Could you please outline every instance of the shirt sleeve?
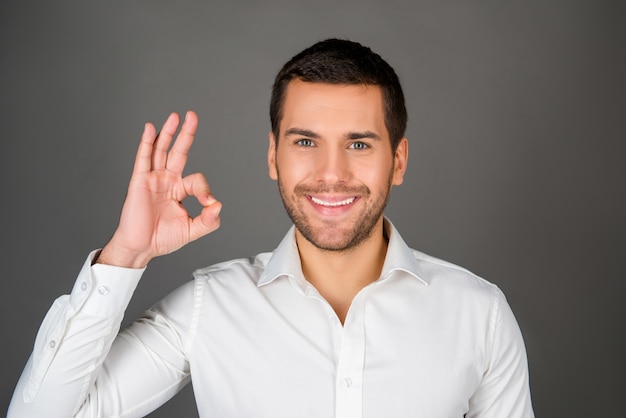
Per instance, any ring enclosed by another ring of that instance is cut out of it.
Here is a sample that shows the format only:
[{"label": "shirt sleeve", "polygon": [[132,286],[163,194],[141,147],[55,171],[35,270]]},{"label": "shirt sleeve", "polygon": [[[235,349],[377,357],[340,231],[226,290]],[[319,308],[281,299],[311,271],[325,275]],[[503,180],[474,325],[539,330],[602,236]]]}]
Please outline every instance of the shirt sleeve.
[{"label": "shirt sleeve", "polygon": [[534,414],[532,408],[530,392],[527,359],[523,338],[517,322],[503,294],[499,289],[494,287],[494,295],[489,328],[490,332],[487,343],[487,360],[483,377],[480,386],[470,400],[469,411],[466,415],[467,418],[533,418]]},{"label": "shirt sleeve", "polygon": [[162,315],[148,313],[125,331],[118,334],[124,312],[145,269],[130,269],[91,263],[98,252],[93,252],[86,261],[70,294],[57,299],[48,312],[38,332],[33,350],[16,388],[8,412],[8,418],[31,417],[35,416],[60,417],[143,416],[170,397],[185,383],[189,375],[181,348],[181,338]]}]

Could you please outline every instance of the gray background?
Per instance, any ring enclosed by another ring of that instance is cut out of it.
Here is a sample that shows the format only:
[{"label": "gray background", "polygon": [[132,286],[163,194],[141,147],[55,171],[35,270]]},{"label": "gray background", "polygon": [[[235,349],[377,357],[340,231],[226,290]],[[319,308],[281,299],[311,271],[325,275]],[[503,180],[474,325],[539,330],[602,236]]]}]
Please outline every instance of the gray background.
[{"label": "gray background", "polygon": [[[5,409],[45,312],[56,297],[69,291],[87,252],[104,244],[115,228],[141,130],[146,120],[160,124],[170,111],[197,110],[201,124],[187,172],[203,171],[223,204],[222,229],[174,254],[151,264],[127,312],[127,322],[186,279],[194,268],[275,248],[289,225],[274,183],[267,178],[266,161],[269,92],[274,74],[288,58],[313,42],[331,36],[352,38],[372,47],[395,67],[405,87],[409,111],[410,161],[404,185],[394,190],[388,213],[411,246],[466,267],[500,286],[506,293],[525,336],[529,356],[532,394],[538,417],[622,417],[626,384],[625,263],[626,236],[625,55],[626,9],[621,1],[344,1],[180,2],[168,1],[94,2],[3,1],[0,7],[0,100],[2,232],[1,333],[3,337],[0,405]],[[152,417],[197,417],[191,391],[187,388]]]}]

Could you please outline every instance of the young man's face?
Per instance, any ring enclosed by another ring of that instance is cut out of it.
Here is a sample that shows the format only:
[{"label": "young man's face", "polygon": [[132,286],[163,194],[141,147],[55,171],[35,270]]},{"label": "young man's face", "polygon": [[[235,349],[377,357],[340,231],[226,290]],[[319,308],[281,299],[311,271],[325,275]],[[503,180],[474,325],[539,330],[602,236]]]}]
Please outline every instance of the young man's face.
[{"label": "young man's face", "polygon": [[372,232],[381,230],[383,210],[388,199],[391,187],[402,183],[407,157],[407,141],[403,138],[394,154],[392,153],[390,140],[385,123],[382,90],[376,86],[311,83],[294,80],[287,87],[283,107],[283,115],[280,125],[280,139],[271,134],[268,155],[270,177],[278,181],[281,196],[287,211],[300,234],[318,248],[333,251],[345,251],[353,248],[371,236]]}]

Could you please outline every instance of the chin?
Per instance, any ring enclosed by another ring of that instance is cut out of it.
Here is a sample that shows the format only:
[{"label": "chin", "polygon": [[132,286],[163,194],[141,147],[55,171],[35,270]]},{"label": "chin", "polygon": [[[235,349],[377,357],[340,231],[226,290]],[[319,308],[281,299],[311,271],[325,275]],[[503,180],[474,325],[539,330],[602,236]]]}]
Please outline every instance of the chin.
[{"label": "chin", "polygon": [[305,239],[318,249],[331,252],[344,252],[349,251],[357,247],[371,235],[371,229],[367,231],[361,230],[355,227],[349,231],[338,231],[335,227],[331,230],[315,232],[310,226],[300,226],[296,224],[296,226]]}]

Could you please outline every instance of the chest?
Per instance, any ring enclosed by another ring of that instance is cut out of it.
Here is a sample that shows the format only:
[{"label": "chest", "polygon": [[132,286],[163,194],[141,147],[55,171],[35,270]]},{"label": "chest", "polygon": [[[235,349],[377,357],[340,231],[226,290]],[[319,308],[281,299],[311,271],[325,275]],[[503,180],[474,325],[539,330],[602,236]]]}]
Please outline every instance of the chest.
[{"label": "chest", "polygon": [[418,291],[400,294],[383,292],[369,292],[357,295],[351,306],[343,327],[327,303],[320,297],[295,294],[287,300],[276,301],[271,294],[255,300],[225,305],[208,305],[203,309],[199,327],[189,355],[194,391],[201,416],[310,417],[419,417],[460,417],[467,409],[467,403],[480,381],[482,373],[484,335],[475,318],[449,312],[444,316],[433,316],[442,311],[440,304],[422,297]]}]

